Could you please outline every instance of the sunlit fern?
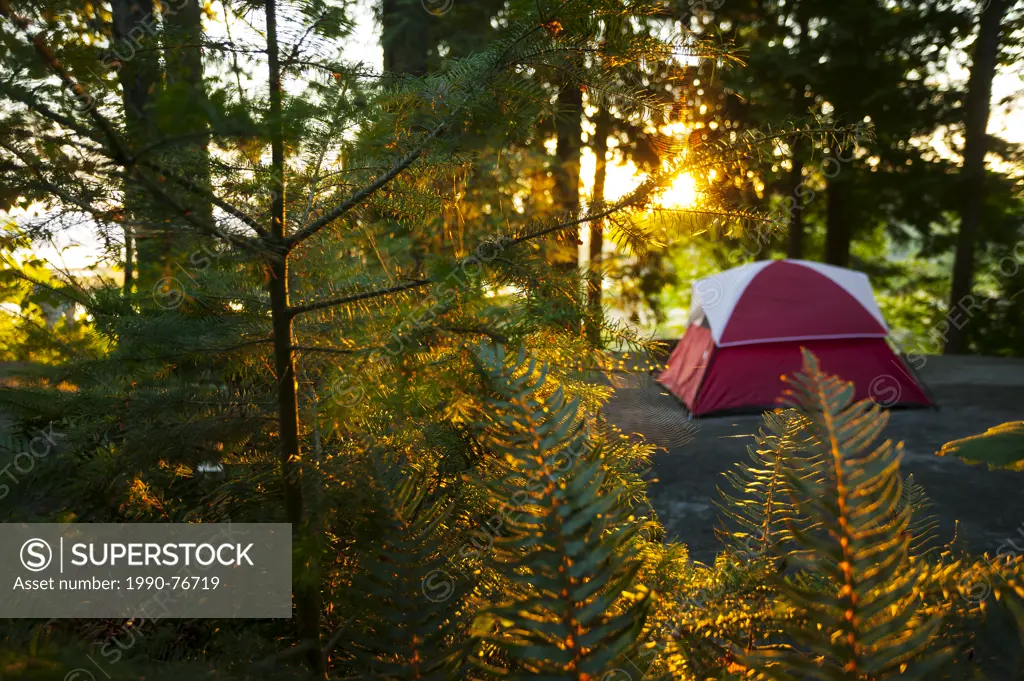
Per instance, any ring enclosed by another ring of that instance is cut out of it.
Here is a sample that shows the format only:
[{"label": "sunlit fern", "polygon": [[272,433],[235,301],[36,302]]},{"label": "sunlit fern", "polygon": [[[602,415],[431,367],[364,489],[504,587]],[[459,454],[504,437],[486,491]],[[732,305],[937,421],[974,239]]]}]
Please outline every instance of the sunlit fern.
[{"label": "sunlit fern", "polygon": [[916,589],[919,576],[909,559],[910,509],[902,504],[899,464],[902,449],[889,441],[875,444],[888,420],[888,414],[867,400],[852,404],[855,386],[820,371],[817,359],[805,349],[803,371],[788,380],[787,397],[808,422],[814,452],[825,460],[820,481],[806,472],[817,463],[795,456],[787,476],[794,490],[795,509],[817,523],[811,531],[791,525],[794,541],[813,552],[814,559],[802,567],[824,578],[825,587],[809,588],[792,579],[780,584],[788,604],[807,616],[808,624],[783,629],[793,645],[789,649],[763,652],[749,661],[763,678],[783,680],[804,679],[842,680],[921,679],[948,659],[948,652],[934,637],[941,620],[924,615]]},{"label": "sunlit fern", "polygon": [[929,512],[932,507],[932,503],[926,494],[924,488],[915,481],[913,474],[909,474],[906,478],[903,485],[899,510],[905,509],[911,514],[907,530],[909,538],[909,548],[911,555],[915,556],[932,554],[938,547],[937,537],[938,527],[938,518]]},{"label": "sunlit fern", "polygon": [[716,529],[716,533],[731,550],[746,558],[784,556],[794,539],[790,526],[806,524],[805,519],[800,519],[793,497],[794,490],[786,474],[789,459],[800,454],[813,457],[804,468],[811,482],[820,482],[821,474],[817,464],[821,459],[811,451],[807,420],[794,410],[767,412],[763,415],[764,425],[755,437],[756,447],[747,447],[748,459],[723,474],[729,491],[718,490],[721,500],[714,503],[721,513],[726,526]]},{"label": "sunlit fern", "polygon": [[615,668],[618,659],[632,651],[647,612],[647,589],[636,582],[641,563],[632,544],[639,526],[629,514],[624,489],[609,481],[602,447],[591,447],[587,425],[579,413],[576,400],[567,401],[561,390],[544,391],[547,370],[521,351],[514,357],[507,356],[501,346],[485,345],[477,353],[479,365],[493,389],[491,422],[486,432],[487,444],[500,460],[499,473],[489,487],[503,512],[503,535],[494,542],[493,564],[513,585],[505,600],[482,615],[491,641],[503,650],[513,678],[595,679]]},{"label": "sunlit fern", "polygon": [[974,659],[983,672],[986,681],[1024,681],[1024,558],[1016,556],[1013,563],[1004,563],[997,565],[989,565],[986,578],[990,589],[989,602],[985,604],[985,616],[978,630]]},{"label": "sunlit fern", "polygon": [[375,537],[361,559],[358,571],[353,578],[354,593],[360,593],[365,607],[343,631],[344,651],[355,659],[350,665],[365,674],[360,678],[425,681],[458,678],[470,643],[464,618],[464,587],[449,562],[441,539],[447,514],[442,499],[429,501],[422,476],[403,471],[398,461],[390,456],[376,461],[372,497],[376,506],[368,511]]}]

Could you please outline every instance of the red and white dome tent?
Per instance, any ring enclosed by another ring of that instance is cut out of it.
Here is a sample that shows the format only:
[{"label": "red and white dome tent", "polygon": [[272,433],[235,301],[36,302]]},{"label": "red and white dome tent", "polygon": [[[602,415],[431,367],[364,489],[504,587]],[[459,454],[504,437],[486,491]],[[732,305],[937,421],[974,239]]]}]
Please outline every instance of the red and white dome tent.
[{"label": "red and white dome tent", "polygon": [[844,268],[799,260],[776,260],[750,263],[695,281],[692,291],[692,301],[687,330],[657,380],[681,400],[694,416],[774,409],[785,387],[780,376],[794,374],[802,368],[801,348],[807,348],[818,357],[822,370],[856,384],[855,399],[871,397],[884,406],[908,405],[931,406],[932,402],[910,368],[888,344],[889,329],[876,302],[867,275]]}]

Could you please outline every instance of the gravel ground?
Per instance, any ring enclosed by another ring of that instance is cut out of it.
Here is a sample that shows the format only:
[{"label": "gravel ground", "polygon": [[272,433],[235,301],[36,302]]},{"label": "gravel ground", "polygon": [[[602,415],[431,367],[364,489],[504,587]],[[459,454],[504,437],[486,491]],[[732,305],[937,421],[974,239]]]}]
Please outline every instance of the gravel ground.
[{"label": "gravel ground", "polygon": [[[903,475],[911,473],[932,499],[944,538],[951,537],[955,520],[960,522],[959,534],[973,550],[993,552],[1008,539],[1016,538],[1020,546],[1024,541],[1024,473],[1013,473],[969,466],[954,458],[934,455],[945,442],[978,433],[1007,421],[1024,419],[1024,360],[980,357],[928,357],[920,376],[940,408],[892,411],[887,436],[904,444]],[[616,394],[606,409],[607,418],[628,433],[638,433],[665,449],[655,456],[650,497],[670,539],[686,543],[694,560],[711,562],[720,546],[713,533],[718,514],[712,503],[723,472],[746,457],[746,449],[760,424],[760,416],[718,417],[688,421],[686,410],[647,374],[621,374],[615,378]]]}]

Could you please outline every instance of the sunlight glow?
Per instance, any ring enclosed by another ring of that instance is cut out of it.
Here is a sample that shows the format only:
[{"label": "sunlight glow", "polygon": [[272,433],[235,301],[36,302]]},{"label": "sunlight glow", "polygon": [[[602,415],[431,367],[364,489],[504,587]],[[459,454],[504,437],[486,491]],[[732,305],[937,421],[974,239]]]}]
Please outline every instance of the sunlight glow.
[{"label": "sunlight glow", "polygon": [[[607,175],[604,197],[605,201],[616,201],[636,189],[647,176],[631,161],[613,160],[616,141],[613,137],[609,146],[613,150],[606,167]],[[683,173],[675,178],[672,183],[656,197],[659,205],[665,208],[678,209],[694,208],[700,203],[701,193],[693,176]],[[590,147],[586,146],[582,149],[581,162],[581,186],[582,194],[589,197],[593,195],[593,183],[596,166],[596,159]],[[673,122],[660,126],[661,134],[683,141],[693,130],[692,125],[681,122]],[[717,173],[713,170],[708,173],[708,180],[713,182]]]},{"label": "sunlight glow", "polygon": [[666,208],[692,208],[697,204],[698,196],[697,186],[696,182],[692,176],[686,173],[682,173],[675,178],[670,186],[663,191],[660,196],[660,204]]}]

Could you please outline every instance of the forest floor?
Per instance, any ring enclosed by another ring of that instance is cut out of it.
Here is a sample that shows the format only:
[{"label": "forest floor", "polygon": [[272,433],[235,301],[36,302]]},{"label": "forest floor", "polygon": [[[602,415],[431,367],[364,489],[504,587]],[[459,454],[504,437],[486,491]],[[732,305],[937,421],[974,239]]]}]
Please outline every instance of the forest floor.
[{"label": "forest floor", "polygon": [[[893,410],[886,436],[904,443],[903,476],[911,472],[935,505],[932,512],[938,517],[943,540],[951,539],[955,521],[959,521],[959,535],[973,551],[994,553],[1007,539],[1015,539],[1018,546],[1024,545],[1024,473],[993,471],[935,454],[945,442],[981,432],[1007,421],[1024,419],[1024,359],[929,356],[919,375],[940,408]],[[614,382],[618,390],[605,411],[607,418],[628,433],[639,433],[662,448],[654,457],[649,496],[670,540],[686,543],[694,560],[710,563],[722,546],[714,535],[718,512],[712,503],[723,480],[721,474],[746,457],[746,449],[761,424],[761,416],[715,417],[688,421],[686,409],[648,374],[619,374]]]}]

